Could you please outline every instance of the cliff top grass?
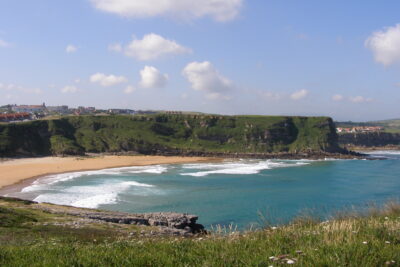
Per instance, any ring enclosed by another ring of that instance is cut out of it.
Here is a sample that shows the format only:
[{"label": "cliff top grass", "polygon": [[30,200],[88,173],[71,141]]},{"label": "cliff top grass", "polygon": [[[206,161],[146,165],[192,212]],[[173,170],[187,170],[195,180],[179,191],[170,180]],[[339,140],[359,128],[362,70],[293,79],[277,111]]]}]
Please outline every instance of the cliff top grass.
[{"label": "cliff top grass", "polygon": [[50,214],[33,209],[29,203],[2,198],[0,202],[0,266],[7,266],[277,266],[291,264],[298,266],[398,266],[400,262],[400,204],[389,203],[382,208],[372,210],[368,213],[346,212],[329,221],[322,222],[310,217],[302,216],[285,225],[276,228],[267,226],[263,230],[243,232],[234,232],[230,229],[205,235],[201,235],[189,238],[177,237],[141,237],[134,228],[124,228],[117,224],[85,224],[78,228],[73,222],[78,219],[68,216]]}]

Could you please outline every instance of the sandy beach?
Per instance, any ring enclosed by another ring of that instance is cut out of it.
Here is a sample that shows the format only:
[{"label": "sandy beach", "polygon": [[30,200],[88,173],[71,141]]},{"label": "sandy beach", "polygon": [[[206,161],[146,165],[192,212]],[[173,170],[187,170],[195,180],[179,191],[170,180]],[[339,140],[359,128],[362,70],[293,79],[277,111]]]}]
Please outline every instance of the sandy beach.
[{"label": "sandy beach", "polygon": [[173,156],[169,157],[163,156],[99,156],[97,157],[88,158],[80,157],[47,157],[37,158],[15,159],[3,161],[0,162],[0,188],[2,188],[21,183],[26,180],[51,174],[79,171],[84,171],[133,166],[140,166],[162,164],[169,164],[190,163],[215,161],[220,159],[200,157],[179,157]]}]

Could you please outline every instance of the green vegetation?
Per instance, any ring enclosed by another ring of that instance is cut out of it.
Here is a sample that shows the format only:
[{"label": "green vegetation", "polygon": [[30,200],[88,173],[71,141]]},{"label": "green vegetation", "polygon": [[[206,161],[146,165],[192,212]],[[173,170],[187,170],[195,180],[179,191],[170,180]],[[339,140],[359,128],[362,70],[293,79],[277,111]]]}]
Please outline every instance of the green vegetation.
[{"label": "green vegetation", "polygon": [[0,125],[0,156],[33,155],[74,155],[86,152],[118,152],[133,151],[145,154],[179,154],[193,152],[254,153],[264,153],[287,152],[293,153],[310,151],[317,152],[323,151],[330,152],[338,152],[337,137],[332,120],[326,117],[239,116],[195,115],[159,115],[117,116],[71,116],[59,119]]},{"label": "green vegetation", "polygon": [[104,224],[88,224],[77,227],[75,222],[79,219],[68,216],[51,214],[35,209],[33,204],[2,198],[0,202],[0,266],[271,266],[280,266],[292,261],[298,266],[398,266],[400,261],[400,205],[393,203],[387,204],[384,208],[371,210],[368,214],[350,213],[342,214],[332,221],[322,222],[309,217],[299,217],[290,224],[276,228],[271,226],[259,231],[240,232],[224,231],[189,238],[177,237],[144,237],[139,234],[138,226],[124,225],[108,223]]}]

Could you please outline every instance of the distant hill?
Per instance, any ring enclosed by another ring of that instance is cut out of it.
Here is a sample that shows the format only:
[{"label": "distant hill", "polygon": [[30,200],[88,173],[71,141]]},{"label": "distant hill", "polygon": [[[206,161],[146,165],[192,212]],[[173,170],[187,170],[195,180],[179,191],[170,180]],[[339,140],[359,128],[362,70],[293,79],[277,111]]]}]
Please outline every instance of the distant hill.
[{"label": "distant hill", "polygon": [[400,129],[400,119],[393,119],[389,120],[374,121],[370,122],[378,125],[381,125],[385,127],[390,128]]},{"label": "distant hill", "polygon": [[136,152],[144,154],[181,155],[215,153],[278,153],[285,152],[289,153],[310,152],[341,152],[338,143],[338,139],[332,119],[324,117],[249,116],[190,115],[176,115],[158,114],[156,115],[117,116],[76,116],[59,119],[0,125],[0,156],[14,156],[63,155],[110,152]]}]

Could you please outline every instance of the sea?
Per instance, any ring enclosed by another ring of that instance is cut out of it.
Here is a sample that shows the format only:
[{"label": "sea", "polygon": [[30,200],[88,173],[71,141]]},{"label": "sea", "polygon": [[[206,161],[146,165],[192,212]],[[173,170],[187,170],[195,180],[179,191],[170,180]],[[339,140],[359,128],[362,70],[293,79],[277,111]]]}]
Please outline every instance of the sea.
[{"label": "sea", "polygon": [[43,202],[89,208],[138,213],[151,212],[175,212],[199,215],[199,222],[209,229],[216,227],[234,227],[238,229],[250,229],[270,225],[277,225],[289,222],[299,216],[310,215],[327,220],[342,210],[363,209],[373,206],[379,207],[388,201],[399,200],[400,194],[400,151],[377,151],[369,153],[370,160],[337,160],[333,159],[315,160],[260,160],[254,159],[226,160],[222,162],[131,167],[69,173],[47,176],[39,179],[21,190],[10,194],[11,196]]}]

